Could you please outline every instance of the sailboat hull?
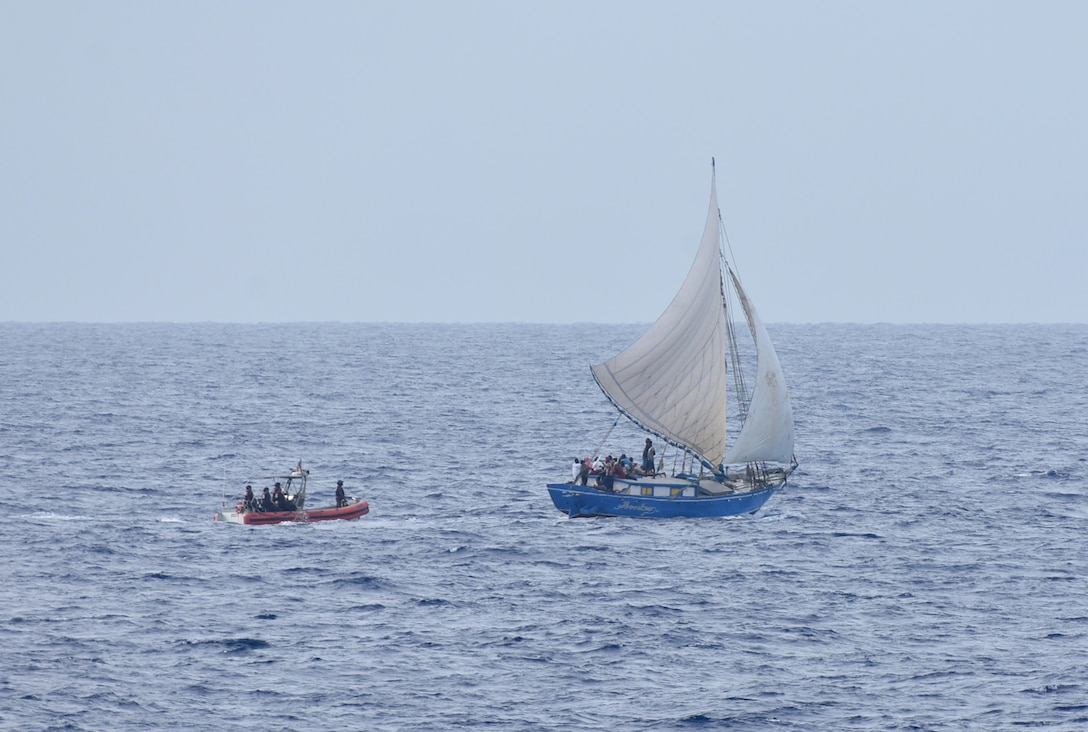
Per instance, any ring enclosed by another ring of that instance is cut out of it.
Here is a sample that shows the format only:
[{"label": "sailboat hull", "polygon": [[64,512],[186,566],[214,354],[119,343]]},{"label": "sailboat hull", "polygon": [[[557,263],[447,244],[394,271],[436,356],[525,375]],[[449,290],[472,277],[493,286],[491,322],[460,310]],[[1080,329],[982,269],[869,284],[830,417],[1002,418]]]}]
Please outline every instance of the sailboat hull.
[{"label": "sailboat hull", "polygon": [[[623,482],[628,485],[615,487],[623,492],[612,492],[591,486],[583,486],[564,483],[547,485],[552,500],[557,509],[571,517],[612,516],[650,518],[714,518],[752,513],[760,509],[781,485],[768,486],[749,491],[715,496],[691,495],[694,491],[675,490],[678,484],[663,483]],[[638,486],[638,491],[631,492],[631,485]],[[667,495],[652,495],[653,491]],[[666,487],[666,491],[654,490]],[[644,489],[648,494],[642,495]]]}]

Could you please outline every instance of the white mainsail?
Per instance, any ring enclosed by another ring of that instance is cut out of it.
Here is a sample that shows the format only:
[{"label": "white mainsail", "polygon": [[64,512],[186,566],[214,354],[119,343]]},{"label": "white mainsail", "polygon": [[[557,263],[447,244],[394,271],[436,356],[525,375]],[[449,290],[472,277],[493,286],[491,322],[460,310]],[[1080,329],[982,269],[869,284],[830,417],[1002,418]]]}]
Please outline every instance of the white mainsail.
[{"label": "white mainsail", "polygon": [[727,376],[725,360],[725,315],[721,278],[718,212],[715,184],[712,179],[710,205],[701,243],[694,262],[681,288],[666,310],[641,338],[617,356],[591,368],[597,383],[618,409],[640,426],[662,438],[691,450],[717,466],[725,452]]},{"label": "white mainsail", "polygon": [[731,270],[728,274],[735,283],[757,346],[757,381],[746,421],[734,448],[726,456],[727,400],[726,332],[727,318],[724,296],[716,182],[712,179],[709,209],[701,243],[694,262],[680,290],[665,311],[639,340],[611,359],[591,368],[599,386],[621,412],[648,432],[695,453],[713,465],[764,460],[787,462],[792,458],[793,442],[792,414],[778,358],[762,324]]}]

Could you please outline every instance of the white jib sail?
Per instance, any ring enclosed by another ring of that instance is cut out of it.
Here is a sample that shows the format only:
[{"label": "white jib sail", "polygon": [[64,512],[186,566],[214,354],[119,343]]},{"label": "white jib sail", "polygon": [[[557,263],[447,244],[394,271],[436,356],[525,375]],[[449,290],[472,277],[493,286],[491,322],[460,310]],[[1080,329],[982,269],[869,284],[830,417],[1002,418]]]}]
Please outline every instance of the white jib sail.
[{"label": "white jib sail", "polygon": [[718,208],[715,183],[712,177],[710,204],[702,240],[694,262],[681,288],[669,306],[641,338],[614,358],[591,368],[594,376],[603,391],[624,414],[648,431],[693,451],[715,465],[721,463],[725,451],[727,380],[725,356],[725,314],[722,292]]},{"label": "white jib sail", "polygon": [[730,269],[729,273],[755,339],[757,359],[756,379],[748,414],[736,441],[725,456],[725,464],[735,464],[762,461],[789,463],[794,455],[794,426],[791,407],[786,384],[777,354],[766,330],[754,306],[748,298],[735,274]]}]

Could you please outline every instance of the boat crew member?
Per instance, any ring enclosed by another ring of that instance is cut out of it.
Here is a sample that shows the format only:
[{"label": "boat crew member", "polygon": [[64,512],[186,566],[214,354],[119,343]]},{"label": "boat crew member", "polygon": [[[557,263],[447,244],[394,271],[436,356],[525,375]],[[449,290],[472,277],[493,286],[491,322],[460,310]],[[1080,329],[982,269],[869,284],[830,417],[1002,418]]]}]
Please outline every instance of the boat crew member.
[{"label": "boat crew member", "polygon": [[264,486],[260,504],[260,510],[263,512],[270,512],[275,510],[275,506],[269,492],[269,487]]},{"label": "boat crew member", "polygon": [[252,489],[252,485],[247,485],[245,489],[244,502],[244,511],[249,512],[257,511],[257,501]]},{"label": "boat crew member", "polygon": [[335,495],[337,508],[343,507],[347,505],[347,502],[342,480],[338,480],[336,486]]},{"label": "boat crew member", "polygon": [[274,484],[273,497],[273,502],[277,511],[287,511],[292,509],[285,495],[282,490],[281,484],[278,482]]}]

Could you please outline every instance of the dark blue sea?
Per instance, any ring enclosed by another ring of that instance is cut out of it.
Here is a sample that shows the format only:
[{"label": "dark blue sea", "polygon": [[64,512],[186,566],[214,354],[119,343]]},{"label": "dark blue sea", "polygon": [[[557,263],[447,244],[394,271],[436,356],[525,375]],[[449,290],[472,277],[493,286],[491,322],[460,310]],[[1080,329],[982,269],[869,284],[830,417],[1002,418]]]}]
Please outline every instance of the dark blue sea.
[{"label": "dark blue sea", "polygon": [[[567,479],[572,457],[593,450],[616,416],[587,369],[632,342],[644,326],[312,324],[0,324],[0,473],[6,510],[0,524],[0,730],[252,729],[257,730],[1079,730],[1088,721],[1088,326],[772,325],[791,391],[800,465],[789,485],[754,516],[710,520],[568,519],[552,507],[544,483]],[[331,502],[336,479],[370,502],[371,515],[355,522],[249,527],[213,522],[213,514],[254,476],[288,469],[301,459],[310,472],[311,502]],[[644,436],[622,421],[603,447],[607,452],[639,452]]]}]

